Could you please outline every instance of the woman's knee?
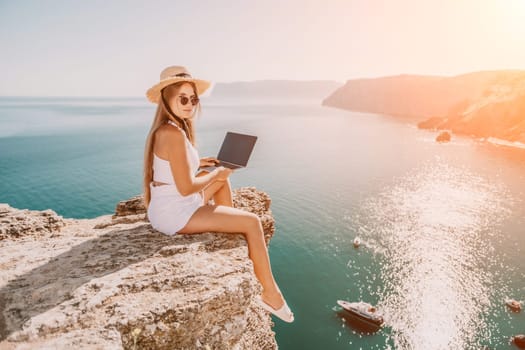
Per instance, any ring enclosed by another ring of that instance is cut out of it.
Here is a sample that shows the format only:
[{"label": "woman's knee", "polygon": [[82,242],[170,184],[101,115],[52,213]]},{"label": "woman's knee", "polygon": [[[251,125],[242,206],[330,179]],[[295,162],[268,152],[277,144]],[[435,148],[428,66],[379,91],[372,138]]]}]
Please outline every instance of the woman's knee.
[{"label": "woman's knee", "polygon": [[247,214],[247,229],[251,232],[261,231],[260,228],[262,228],[259,216],[253,213],[249,212]]}]

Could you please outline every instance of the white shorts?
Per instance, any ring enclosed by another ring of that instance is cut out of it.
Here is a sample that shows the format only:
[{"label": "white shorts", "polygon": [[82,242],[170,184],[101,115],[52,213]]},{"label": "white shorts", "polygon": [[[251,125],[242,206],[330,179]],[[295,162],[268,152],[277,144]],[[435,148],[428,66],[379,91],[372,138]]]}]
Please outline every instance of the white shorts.
[{"label": "white shorts", "polygon": [[147,211],[148,218],[153,228],[167,235],[174,235],[185,226],[191,217],[199,207],[204,205],[203,191],[186,196],[181,196],[175,185],[167,184],[169,185],[154,186],[150,182],[151,199]]}]

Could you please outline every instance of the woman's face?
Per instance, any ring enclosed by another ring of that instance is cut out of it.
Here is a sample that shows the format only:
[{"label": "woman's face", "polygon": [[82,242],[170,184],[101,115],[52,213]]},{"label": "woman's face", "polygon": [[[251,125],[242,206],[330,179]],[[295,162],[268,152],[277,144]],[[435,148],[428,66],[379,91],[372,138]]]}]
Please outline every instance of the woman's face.
[{"label": "woman's face", "polygon": [[[181,85],[179,90],[177,91],[176,87],[172,86],[167,87],[169,99],[167,101],[170,107],[174,114],[184,119],[188,118],[192,118],[195,110],[196,105],[194,106],[191,101],[196,97],[195,93],[191,84],[189,83],[185,83]],[[183,97],[187,97],[183,100],[187,100],[184,106],[181,101]]]}]

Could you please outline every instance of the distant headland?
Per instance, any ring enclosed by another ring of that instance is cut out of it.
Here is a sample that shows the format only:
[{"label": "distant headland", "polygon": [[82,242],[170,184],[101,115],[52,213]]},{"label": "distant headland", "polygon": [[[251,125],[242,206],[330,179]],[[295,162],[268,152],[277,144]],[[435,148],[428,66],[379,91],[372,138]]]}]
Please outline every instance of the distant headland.
[{"label": "distant headland", "polygon": [[454,133],[487,139],[498,139],[513,143],[525,145],[525,70],[499,70],[497,71],[482,71],[449,77],[414,75],[402,75],[365,79],[348,80],[345,85],[337,89],[322,101],[322,105],[344,109],[365,112],[385,114],[411,119],[424,129],[449,130]]}]

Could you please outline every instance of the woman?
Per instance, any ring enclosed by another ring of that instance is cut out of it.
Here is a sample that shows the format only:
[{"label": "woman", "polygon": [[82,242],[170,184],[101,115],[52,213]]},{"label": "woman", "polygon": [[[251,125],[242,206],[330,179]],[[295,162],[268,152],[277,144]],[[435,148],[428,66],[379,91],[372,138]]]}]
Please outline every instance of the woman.
[{"label": "woman", "polygon": [[[211,86],[208,81],[192,78],[184,66],[169,66],[160,73],[160,81],[148,90],[146,95],[151,102],[158,104],[156,114],[146,142],[144,162],[144,198],[148,217],[152,227],[167,235],[201,233],[206,232],[243,233],[248,243],[249,257],[253,260],[254,271],[263,288],[262,296],[256,296],[256,301],[260,306],[287,322],[293,322],[294,316],[283,297],[273,277],[261,222],[257,215],[233,207],[231,189],[229,179],[232,170],[221,166],[210,172],[197,172],[199,167],[214,165],[217,159],[210,157],[200,159],[196,148],[193,119],[195,110],[200,110],[199,96]],[[210,199],[214,201],[213,205],[207,204]]]}]

